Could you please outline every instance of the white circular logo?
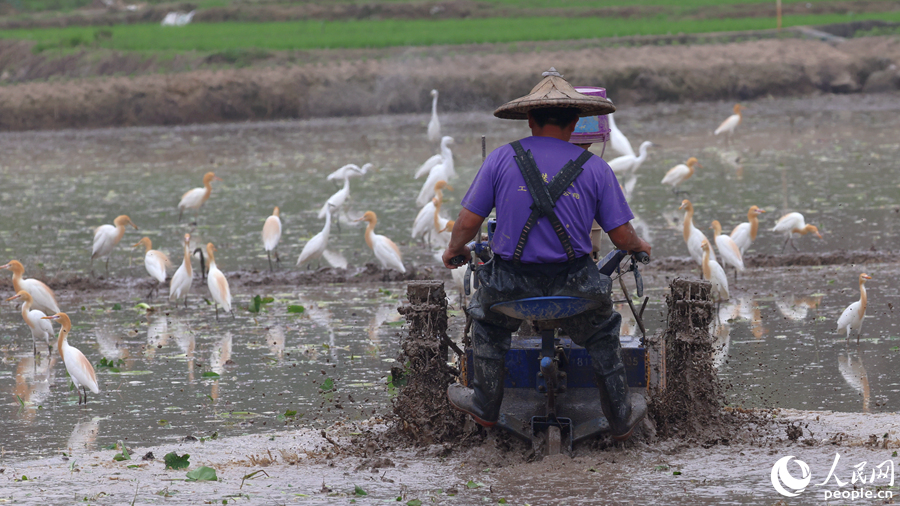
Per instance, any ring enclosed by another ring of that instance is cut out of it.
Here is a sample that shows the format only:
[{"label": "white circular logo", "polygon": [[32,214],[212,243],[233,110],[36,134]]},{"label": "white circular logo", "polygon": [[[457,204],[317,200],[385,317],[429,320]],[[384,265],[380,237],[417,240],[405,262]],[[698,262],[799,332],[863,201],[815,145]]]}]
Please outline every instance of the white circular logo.
[{"label": "white circular logo", "polygon": [[797,479],[792,476],[788,469],[788,465],[795,456],[789,456],[779,459],[774,465],[771,472],[771,482],[776,491],[782,495],[788,497],[796,497],[805,489],[811,480],[811,475],[808,465],[804,462],[797,459],[796,462],[801,471],[801,478]]}]

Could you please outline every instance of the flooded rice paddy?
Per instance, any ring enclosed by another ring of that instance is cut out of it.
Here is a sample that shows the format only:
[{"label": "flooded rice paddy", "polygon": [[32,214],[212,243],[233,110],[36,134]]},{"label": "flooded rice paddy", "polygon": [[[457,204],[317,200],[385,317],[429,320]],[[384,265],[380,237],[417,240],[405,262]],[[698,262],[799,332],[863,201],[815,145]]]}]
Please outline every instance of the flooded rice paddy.
[{"label": "flooded rice paddy", "polygon": [[[15,258],[25,263],[27,277],[70,280],[88,276],[92,229],[127,213],[141,230],[129,230],[112,257],[108,278],[100,261],[93,266],[115,288],[92,289],[76,284],[57,289],[61,307],[73,317],[71,341],[95,364],[105,357],[117,369],[98,367],[101,393],[79,408],[58,355],[32,360],[30,335],[12,303],[0,307],[0,413],[5,425],[0,444],[3,459],[36,458],[101,449],[122,440],[136,447],[174,443],[189,435],[202,438],[273,432],[285,428],[321,428],[340,420],[366,420],[389,412],[390,393],[385,382],[402,328],[396,309],[405,294],[404,282],[353,282],[355,270],[375,260],[363,239],[363,227],[353,221],[369,209],[379,213],[377,231],[399,243],[407,269],[449,280],[429,249],[408,239],[420,182],[411,175],[438,148],[424,140],[426,118],[417,115],[212,126],[0,134],[3,224],[0,234],[3,262]],[[616,121],[635,147],[644,139],[658,143],[631,183],[624,179],[639,229],[653,244],[654,257],[687,257],[679,226],[681,198],[658,183],[667,169],[695,155],[703,166],[684,186],[696,209],[695,224],[704,231],[715,218],[728,230],[744,220],[749,205],[764,207],[759,237],[748,254],[778,254],[784,239],[767,231],[781,214],[797,210],[822,231],[823,239],[806,236],[795,241],[802,251],[867,250],[896,251],[900,236],[896,178],[898,103],[889,96],[837,97],[752,101],[731,144],[710,133],[731,111],[731,104],[658,105],[622,109]],[[749,268],[732,287],[732,299],[721,305],[715,332],[721,344],[716,360],[733,406],[853,412],[894,412],[900,402],[900,375],[893,363],[900,352],[900,335],[892,301],[898,300],[897,264],[853,265],[851,254],[846,265]],[[374,163],[376,172],[350,182],[350,201],[339,232],[333,228],[330,249],[342,254],[350,268],[348,284],[282,283],[255,284],[249,281],[264,274],[268,264],[260,239],[261,225],[276,204],[281,209],[284,231],[279,249],[281,271],[306,268],[293,266],[304,243],[323,227],[315,214],[335,188],[324,176],[346,163]],[[217,264],[227,274],[241,273],[233,288],[236,314],[215,316],[198,273],[187,309],[152,300],[152,312],[138,307],[149,287],[140,252],[128,249],[145,234],[178,265],[181,261],[179,237],[191,230],[198,245],[211,241],[218,247]],[[443,117],[444,133],[457,139],[453,148],[458,176],[445,202],[450,218],[480,164],[480,135],[487,135],[488,150],[526,134],[524,123],[498,120],[487,114],[462,114]],[[833,332],[842,309],[858,298],[856,279],[863,270],[874,277],[867,285],[870,303],[859,347]],[[699,270],[657,271],[646,268],[648,333],[665,326],[663,302],[668,279],[677,275],[699,276]],[[195,223],[191,214],[179,224],[176,203],[210,169],[221,177]],[[275,299],[258,314],[246,309],[255,294]],[[454,332],[459,335],[460,318],[456,312]],[[299,304],[303,314],[287,312]]]}]

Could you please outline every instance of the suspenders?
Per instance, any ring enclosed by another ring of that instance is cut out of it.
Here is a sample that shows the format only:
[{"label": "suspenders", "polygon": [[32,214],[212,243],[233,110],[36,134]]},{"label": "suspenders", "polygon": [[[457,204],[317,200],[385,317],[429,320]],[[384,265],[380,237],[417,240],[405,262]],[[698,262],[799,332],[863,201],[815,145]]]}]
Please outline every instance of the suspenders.
[{"label": "suspenders", "polygon": [[583,171],[583,165],[592,155],[587,149],[576,160],[567,162],[550,183],[545,185],[530,150],[526,153],[518,140],[510,144],[515,150],[515,160],[524,178],[526,185],[533,200],[531,207],[532,211],[525,224],[514,252],[513,261],[520,262],[529,233],[540,217],[547,216],[562,245],[568,260],[575,260],[575,254],[568,233],[553,210],[557,201],[571,184]]}]

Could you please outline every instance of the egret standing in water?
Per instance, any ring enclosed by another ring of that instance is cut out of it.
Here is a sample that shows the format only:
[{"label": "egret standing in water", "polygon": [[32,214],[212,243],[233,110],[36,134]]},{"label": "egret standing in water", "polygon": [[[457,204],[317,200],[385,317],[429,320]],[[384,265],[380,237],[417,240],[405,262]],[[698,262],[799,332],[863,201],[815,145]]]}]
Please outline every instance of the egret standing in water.
[{"label": "egret standing in water", "polygon": [[216,312],[216,318],[218,321],[218,306],[222,305],[224,312],[232,312],[233,318],[232,305],[232,299],[228,282],[224,275],[218,268],[216,264],[214,254],[217,250],[213,243],[207,243],[207,254],[209,258],[209,272],[207,278],[207,286],[214,301]]},{"label": "egret standing in water", "polygon": [[106,269],[108,275],[109,273],[108,263],[112,252],[115,247],[121,240],[124,235],[125,229],[125,225],[130,225],[135,229],[139,229],[127,215],[121,215],[114,219],[114,225],[102,225],[95,230],[92,249],[91,264],[91,273],[93,273],[92,265],[95,258],[102,257],[106,257]]},{"label": "egret standing in water", "polygon": [[301,265],[305,263],[309,264],[312,260],[320,258],[326,250],[330,232],[332,215],[330,207],[325,209],[325,224],[322,230],[310,239],[304,246],[298,259],[296,265]]},{"label": "egret standing in water", "polygon": [[676,194],[685,192],[675,190],[678,186],[690,178],[691,178],[694,173],[694,166],[702,168],[702,166],[695,157],[691,157],[683,164],[677,165],[669,170],[661,181],[662,184],[666,184],[672,186],[672,191]]},{"label": "egret standing in water", "polygon": [[[270,271],[274,270],[273,269],[271,258],[272,254],[275,250],[280,240],[282,228],[280,217],[280,211],[278,206],[275,206],[272,215],[265,220],[262,232],[262,238],[265,249],[267,253]],[[276,251],[275,256],[276,262],[280,262]]]},{"label": "egret standing in water", "polygon": [[344,184],[341,190],[335,193],[325,202],[317,215],[317,218],[321,219],[325,217],[326,213],[332,213],[338,228],[340,232],[339,217],[338,213],[346,201],[349,196],[349,177],[346,173],[344,176]]},{"label": "egret standing in water", "polygon": [[759,225],[758,215],[766,212],[754,205],[749,208],[747,216],[748,222],[741,223],[734,228],[730,236],[740,249],[741,255],[745,252],[756,238]]},{"label": "egret standing in water", "polygon": [[718,128],[714,131],[714,135],[719,135],[720,133],[724,133],[728,134],[728,139],[730,140],[736,128],[740,123],[742,118],[741,111],[747,108],[739,104],[735,104],[733,109],[734,113],[721,123]]},{"label": "egret standing in water", "polygon": [[341,167],[327,176],[326,180],[334,182],[342,180],[346,177],[347,178],[361,177],[367,174],[368,171],[374,167],[372,163],[366,163],[361,168],[354,164],[348,164]]},{"label": "egret standing in water", "polygon": [[441,137],[441,127],[437,112],[438,91],[436,89],[432,89],[430,93],[433,98],[432,103],[432,114],[427,129],[428,139],[433,142],[438,141]]},{"label": "egret standing in water", "polygon": [[12,279],[14,291],[17,292],[24,290],[30,294],[32,299],[32,304],[35,309],[52,314],[60,311],[53,291],[45,284],[37,279],[23,278],[24,272],[24,267],[18,260],[12,260],[8,263],[0,267],[0,269],[9,269],[14,274]]},{"label": "egret standing in water", "polygon": [[95,372],[91,364],[80,350],[69,345],[67,339],[72,327],[70,319],[66,313],[57,313],[51,316],[46,316],[41,319],[56,320],[61,324],[58,340],[58,350],[65,364],[66,369],[79,395],[78,404],[87,404],[87,395],[85,391],[89,390],[96,394],[100,392]]},{"label": "egret standing in water", "polygon": [[187,307],[187,297],[190,291],[193,277],[192,266],[192,261],[190,247],[190,234],[185,234],[183,245],[183,262],[172,277],[170,281],[170,290],[169,297],[170,301],[176,301],[180,298],[184,298],[185,307]]},{"label": "egret standing in water", "polygon": [[[702,242],[707,240],[706,236],[698,229],[694,226],[693,221],[694,209],[692,203],[686,198],[678,209],[686,211],[683,220],[683,237],[692,258],[696,263],[702,267],[703,250],[701,246]],[[710,259],[716,260],[715,252],[710,249]]]},{"label": "egret standing in water", "polygon": [[846,332],[846,336],[848,344],[852,330],[857,332],[857,345],[859,341],[861,329],[867,306],[867,293],[864,285],[866,281],[872,279],[868,274],[862,272],[858,279],[860,295],[860,299],[847,307],[843,312],[838,320],[837,332]]},{"label": "egret standing in water", "polygon": [[743,272],[745,268],[742,256],[739,248],[736,243],[732,240],[730,236],[722,234],[722,228],[719,220],[712,220],[712,228],[714,231],[714,240],[719,252],[719,256],[722,258],[724,266],[731,265],[735,270],[735,279],[737,279],[737,272]]},{"label": "egret standing in water", "polygon": [[[422,236],[427,244],[430,246],[431,240],[434,235],[432,231],[434,218],[436,209],[434,197],[430,202],[421,208],[414,221],[411,233],[411,237],[414,239]],[[435,184],[434,189],[435,198],[443,200],[443,189],[453,191],[453,188],[444,180],[440,180]]]},{"label": "egret standing in water", "polygon": [[[374,233],[374,229],[377,223],[377,217],[375,213],[371,211],[367,211],[358,221],[366,221],[368,225],[365,232],[365,240],[384,269],[393,269],[405,274],[406,272],[399,249],[393,241],[384,236]],[[387,272],[385,272],[385,277],[387,276]]]},{"label": "egret standing in water", "polygon": [[20,290],[13,296],[7,299],[8,302],[19,298],[23,301],[21,310],[22,318],[31,331],[33,339],[33,354],[37,356],[36,344],[40,340],[45,342],[48,348],[48,356],[51,350],[50,337],[54,331],[50,322],[43,319],[47,314],[37,309],[32,309],[33,305],[33,298],[26,290]]},{"label": "egret standing in water", "polygon": [[169,258],[163,253],[157,250],[153,250],[151,241],[148,237],[144,237],[131,247],[136,248],[141,245],[145,245],[145,252],[144,263],[147,273],[157,282],[151,289],[147,299],[152,298],[154,290],[158,293],[160,284],[165,282],[167,275],[167,269],[170,264]]},{"label": "egret standing in water", "polygon": [[182,197],[178,205],[179,211],[179,223],[181,220],[185,209],[194,209],[196,212],[196,217],[199,218],[199,211],[201,206],[209,199],[212,190],[211,181],[222,181],[220,177],[215,176],[214,172],[208,172],[204,175],[203,182],[204,187],[195,188],[185,193]]},{"label": "egret standing in water", "polygon": [[620,177],[635,172],[642,164],[646,159],[648,155],[648,148],[655,145],[649,141],[644,141],[639,148],[639,157],[633,154],[620,156],[609,161],[608,164],[615,174]]},{"label": "egret standing in water", "polygon": [[707,239],[702,239],[701,246],[703,252],[702,267],[704,278],[708,280],[712,285],[712,293],[719,302],[729,299],[729,293],[727,277],[723,268],[716,260],[710,258],[712,249]]},{"label": "egret standing in water", "polygon": [[794,250],[800,252],[793,242],[793,234],[805,235],[811,232],[821,239],[822,235],[818,231],[817,227],[810,224],[806,224],[803,215],[797,212],[792,212],[781,217],[773,228],[774,232],[786,233],[785,243],[783,244],[782,253],[789,242]]}]

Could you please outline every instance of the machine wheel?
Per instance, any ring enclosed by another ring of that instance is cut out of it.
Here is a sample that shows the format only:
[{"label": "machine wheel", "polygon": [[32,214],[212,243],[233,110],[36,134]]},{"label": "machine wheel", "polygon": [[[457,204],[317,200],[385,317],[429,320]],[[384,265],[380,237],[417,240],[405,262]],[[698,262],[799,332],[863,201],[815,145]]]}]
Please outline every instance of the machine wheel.
[{"label": "machine wheel", "polygon": [[550,426],[547,430],[547,439],[546,444],[547,456],[557,455],[560,453],[561,445],[561,432],[559,427],[555,426]]}]

